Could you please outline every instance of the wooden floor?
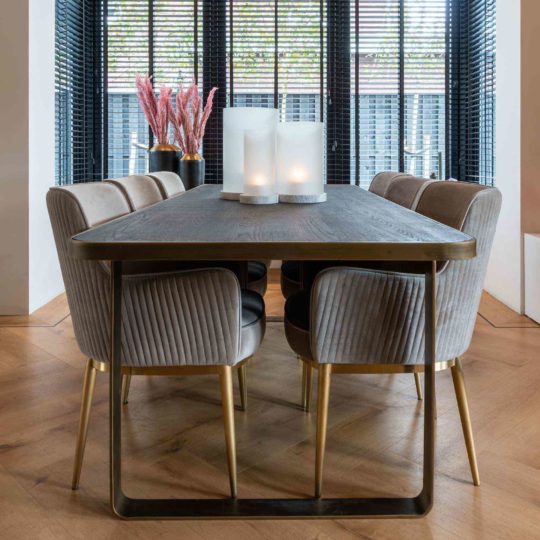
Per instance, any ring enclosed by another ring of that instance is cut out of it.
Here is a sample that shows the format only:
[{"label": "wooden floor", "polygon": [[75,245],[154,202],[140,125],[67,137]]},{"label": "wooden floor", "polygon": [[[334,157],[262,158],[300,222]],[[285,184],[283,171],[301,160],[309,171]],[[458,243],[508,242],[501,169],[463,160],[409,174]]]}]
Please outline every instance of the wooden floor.
[{"label": "wooden floor", "polygon": [[[449,372],[438,373],[437,469],[435,506],[427,518],[414,520],[389,520],[124,522],[111,517],[108,507],[108,386],[106,375],[98,378],[80,490],[73,493],[69,487],[85,357],[77,349],[64,296],[30,317],[0,318],[0,539],[126,538],[220,539],[485,538],[540,539],[540,327],[531,321],[508,310],[489,296],[484,297],[471,348],[464,360],[482,481],[481,488],[472,485]],[[124,439],[126,492],[141,497],[226,497],[228,488],[217,379],[208,376],[187,378],[133,378],[130,403],[125,408]],[[332,386],[325,478],[325,496],[415,495],[419,490],[421,450],[422,405],[416,399],[413,376],[335,376]],[[285,341],[281,322],[271,322],[263,345],[249,369],[249,411],[236,413],[240,497],[304,497],[312,494],[313,479],[315,416],[299,411],[300,367]],[[279,317],[282,304],[275,284],[268,299],[272,317]]]}]

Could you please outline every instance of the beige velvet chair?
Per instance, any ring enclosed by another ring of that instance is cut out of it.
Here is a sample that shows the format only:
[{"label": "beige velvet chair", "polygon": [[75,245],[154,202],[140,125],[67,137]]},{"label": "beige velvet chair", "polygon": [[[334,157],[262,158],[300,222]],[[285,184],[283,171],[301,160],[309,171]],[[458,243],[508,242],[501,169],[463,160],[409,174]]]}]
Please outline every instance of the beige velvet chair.
[{"label": "beige velvet chair", "polygon": [[161,171],[157,172],[152,172],[147,175],[154,180],[158,186],[164,200],[170,198],[180,195],[185,192],[185,188],[179,176],[175,173],[167,171]]},{"label": "beige velvet chair", "polygon": [[[129,273],[123,277],[122,338],[122,370],[125,375],[170,375],[215,374],[220,378],[230,482],[231,496],[236,497],[236,456],[232,388],[232,368],[241,368],[259,346],[265,331],[264,300],[253,291],[241,291],[238,280],[232,271],[222,268],[205,268],[189,270],[146,274]],[[70,237],[87,229],[128,214],[136,204],[146,204],[153,195],[146,182],[137,179],[118,183],[91,183],[51,188],[47,195],[47,203],[77,342],[82,352],[89,358],[86,368],[72,485],[73,489],[78,488],[86,439],[96,372],[109,370],[109,320],[110,302],[109,285],[110,277],[109,266],[99,261],[78,260],[71,257],[69,247]],[[242,401],[245,405],[245,386],[241,389]]]},{"label": "beige velvet chair", "polygon": [[[318,370],[317,448],[316,452],[315,495],[321,496],[323,466],[331,375],[335,373],[417,373],[423,371],[424,314],[423,310],[424,276],[414,273],[414,267],[405,272],[347,267],[328,268],[317,275],[310,294],[303,291],[290,297],[285,305],[285,333],[290,346],[304,361],[308,374],[314,369]],[[501,204],[501,193],[496,189],[463,182],[437,181],[425,187],[416,208],[417,212],[462,231],[477,239],[477,256],[470,260],[448,262],[439,265],[437,280],[437,325],[435,370],[451,369],[474,485],[480,483],[462,370],[459,358],[468,348],[472,337],[489,256]]]},{"label": "beige velvet chair", "polygon": [[151,177],[140,175],[133,175],[125,177],[106,180],[105,183],[112,183],[120,189],[128,202],[131,211],[138,210],[152,205],[163,200],[163,196],[157,183]]}]

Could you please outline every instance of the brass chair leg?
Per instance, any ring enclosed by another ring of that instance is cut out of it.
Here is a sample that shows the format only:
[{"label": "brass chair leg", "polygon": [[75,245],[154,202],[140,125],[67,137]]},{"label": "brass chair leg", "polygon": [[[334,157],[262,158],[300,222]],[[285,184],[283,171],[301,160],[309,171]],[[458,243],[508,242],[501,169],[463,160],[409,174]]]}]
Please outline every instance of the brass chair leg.
[{"label": "brass chair leg", "polygon": [[417,397],[420,402],[423,398],[422,389],[421,378],[420,380],[420,375],[418,372],[414,372],[414,378],[416,387]]},{"label": "brass chair leg", "polygon": [[451,369],[452,376],[458,407],[470,466],[474,485],[479,487],[480,481],[478,467],[475,448],[466,391],[462,367],[460,359],[456,359],[456,363]]},{"label": "brass chair leg", "polygon": [[311,408],[312,397],[313,375],[313,368],[311,364],[307,362],[303,362],[302,381],[302,407],[305,412],[310,412]]},{"label": "brass chair leg", "polygon": [[332,364],[321,364],[319,367],[318,390],[317,428],[316,437],[316,454],[315,477],[315,497],[320,499],[322,492],[322,484],[323,468],[326,440],[330,388]]},{"label": "brass chair leg", "polygon": [[123,396],[122,400],[124,405],[128,403],[129,391],[130,390],[131,378],[132,377],[131,373],[127,373],[123,375]]},{"label": "brass chair leg", "polygon": [[92,359],[88,359],[86,366],[83,385],[83,389],[79,423],[76,446],[74,466],[72,480],[72,490],[78,490],[80,478],[87,436],[88,426],[94,389],[96,374],[96,369],[94,368]]},{"label": "brass chair leg", "polygon": [[237,368],[237,372],[239,387],[240,396],[241,404],[241,409],[246,412],[247,406],[247,380],[246,367],[246,363]]},{"label": "brass chair leg", "polygon": [[237,479],[236,456],[236,447],[234,421],[234,408],[232,378],[232,370],[231,366],[220,366],[219,371],[221,391],[223,415],[229,474],[231,498],[237,498]]}]

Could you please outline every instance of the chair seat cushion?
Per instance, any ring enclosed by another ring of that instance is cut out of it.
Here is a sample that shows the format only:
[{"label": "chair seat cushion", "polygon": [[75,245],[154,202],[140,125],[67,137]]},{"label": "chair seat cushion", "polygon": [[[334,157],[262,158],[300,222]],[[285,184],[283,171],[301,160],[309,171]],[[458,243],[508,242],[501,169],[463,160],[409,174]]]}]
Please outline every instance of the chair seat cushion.
[{"label": "chair seat cushion", "polygon": [[295,353],[304,358],[312,359],[310,343],[310,292],[302,290],[294,294],[287,299],[285,306],[285,332],[288,343]]},{"label": "chair seat cushion", "polygon": [[280,282],[282,295],[287,299],[301,289],[301,263],[298,261],[283,261],[281,268]]},{"label": "chair seat cushion", "polygon": [[264,317],[265,309],[264,301],[261,295],[251,290],[242,289],[241,293],[242,301],[242,327],[246,327],[255,323]]},{"label": "chair seat cushion", "polygon": [[266,318],[265,317],[265,305],[262,296],[251,290],[241,290],[242,302],[242,319],[241,342],[240,349],[241,353],[239,359],[242,360],[254,354],[262,341],[265,331]]},{"label": "chair seat cushion", "polygon": [[253,291],[254,291],[262,296],[266,293],[267,285],[267,268],[263,261],[250,261],[248,264],[248,288]]},{"label": "chair seat cushion", "polygon": [[301,264],[300,261],[284,261],[281,266],[281,271],[284,276],[288,279],[300,283]]}]

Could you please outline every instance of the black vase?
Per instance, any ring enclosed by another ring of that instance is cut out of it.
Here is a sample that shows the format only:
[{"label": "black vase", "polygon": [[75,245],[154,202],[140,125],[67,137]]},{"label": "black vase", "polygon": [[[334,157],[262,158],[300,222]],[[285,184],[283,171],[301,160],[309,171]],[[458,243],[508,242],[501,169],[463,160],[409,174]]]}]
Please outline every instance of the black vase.
[{"label": "black vase", "polygon": [[179,167],[179,174],[186,190],[189,190],[201,185],[204,184],[205,172],[205,160],[197,154],[193,155],[186,155],[180,160]]},{"label": "black vase", "polygon": [[179,174],[179,164],[181,156],[181,152],[173,145],[155,145],[149,152],[149,172],[167,171]]}]

